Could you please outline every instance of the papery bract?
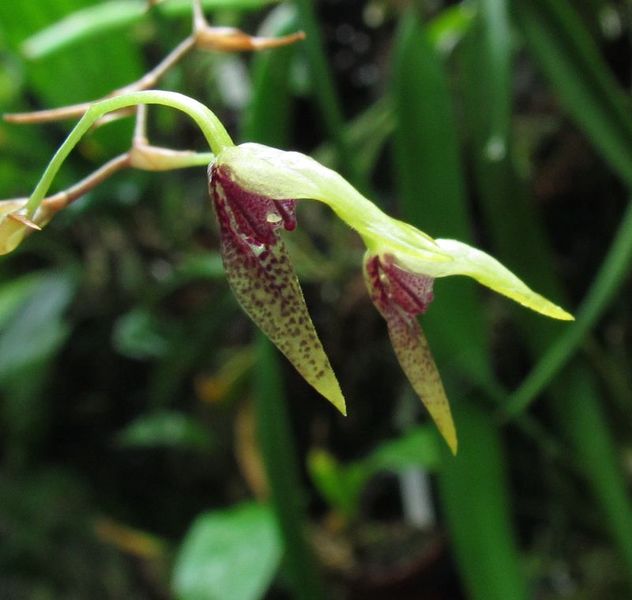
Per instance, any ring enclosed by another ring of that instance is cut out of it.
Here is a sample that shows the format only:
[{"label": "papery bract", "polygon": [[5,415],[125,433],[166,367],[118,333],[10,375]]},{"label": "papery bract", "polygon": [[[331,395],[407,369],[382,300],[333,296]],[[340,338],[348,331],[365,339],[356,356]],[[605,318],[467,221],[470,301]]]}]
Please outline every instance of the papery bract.
[{"label": "papery bract", "polygon": [[221,249],[226,274],[234,294],[246,312],[312,386],[335,405],[342,413],[346,414],[345,402],[337,380],[310,318],[299,283],[291,263],[284,243],[279,234],[280,229],[292,230],[296,227],[295,201],[288,199],[272,199],[243,189],[233,179],[229,165],[213,164],[209,170],[209,184],[211,196],[220,227]]},{"label": "papery bract", "polygon": [[[23,240],[29,233],[40,228],[38,224],[27,219],[24,215],[24,208],[28,199],[17,199],[0,201],[0,255],[7,254],[13,251]],[[42,214],[37,215],[44,225]]]}]

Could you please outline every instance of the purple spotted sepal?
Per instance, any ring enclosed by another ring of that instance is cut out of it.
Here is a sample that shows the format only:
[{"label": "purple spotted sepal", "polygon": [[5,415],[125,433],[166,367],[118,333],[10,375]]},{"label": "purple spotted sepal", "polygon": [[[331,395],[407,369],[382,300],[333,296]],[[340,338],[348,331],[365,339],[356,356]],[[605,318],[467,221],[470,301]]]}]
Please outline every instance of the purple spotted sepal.
[{"label": "purple spotted sepal", "polygon": [[392,255],[379,256],[367,252],[364,263],[364,272],[366,284],[372,301],[386,321],[390,338],[397,357],[407,377],[454,454],[457,450],[457,437],[449,405],[442,382],[424,334],[416,317],[426,312],[433,298],[433,278],[409,272],[398,266]]},{"label": "purple spotted sepal", "polygon": [[214,163],[209,168],[209,188],[211,198],[219,224],[223,263],[229,283],[242,308],[288,359],[308,382],[344,414],[346,414],[345,402],[337,380],[310,318],[300,286],[280,233],[281,229],[292,231],[296,228],[295,201],[291,199],[272,199],[245,189],[236,182],[228,165]]}]

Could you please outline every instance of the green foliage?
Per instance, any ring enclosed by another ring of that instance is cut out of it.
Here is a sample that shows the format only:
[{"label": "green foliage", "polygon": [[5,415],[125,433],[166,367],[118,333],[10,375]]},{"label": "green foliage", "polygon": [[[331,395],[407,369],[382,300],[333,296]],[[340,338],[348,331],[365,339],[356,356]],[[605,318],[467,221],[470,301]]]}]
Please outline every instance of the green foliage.
[{"label": "green foliage", "polygon": [[[25,40],[22,45],[22,51],[26,57],[36,60],[42,58],[85,40],[100,42],[105,34],[111,34],[141,21],[147,15],[147,3],[141,0],[107,0],[75,12]],[[202,0],[203,7],[207,9],[223,10],[259,10],[278,0]],[[158,6],[157,10],[160,15],[169,18],[185,15],[190,16],[192,6],[188,0],[176,0]]]},{"label": "green foliage", "polygon": [[508,599],[525,599],[530,596],[522,573],[514,534],[511,527],[504,454],[500,439],[488,415],[478,407],[464,403],[460,408],[463,414],[461,453],[454,460],[446,464],[440,478],[440,487],[456,554],[471,598]]},{"label": "green foliage", "polygon": [[436,471],[441,463],[441,454],[439,442],[435,431],[428,426],[409,429],[403,436],[382,443],[365,458],[341,465],[328,451],[314,448],[308,457],[308,467],[315,486],[331,507],[337,510],[348,519],[358,518],[362,491],[370,480],[378,474],[387,471],[397,473],[411,467],[421,467],[427,470]]},{"label": "green foliage", "polygon": [[[482,247],[556,302],[578,309],[576,322],[567,328],[488,297],[460,277],[437,281],[433,306],[421,319],[443,375],[461,439],[458,458],[448,457],[422,415],[399,415],[409,390],[391,355],[384,326],[367,301],[358,267],[363,245],[322,207],[300,207],[298,231],[285,237],[321,339],[350,402],[346,420],[324,407],[264,340],[255,341],[226,284],[202,168],[168,173],[121,172],[87,194],[0,263],[0,531],[0,596],[22,598],[280,598],[325,598],[349,592],[361,597],[431,596],[489,598],[628,597],[632,570],[630,477],[625,468],[630,448],[630,301],[632,148],[629,85],[630,28],[624,2],[571,3],[566,0],[489,0],[423,3],[356,2],[332,4],[299,0],[274,6],[267,0],[203,0],[211,24],[237,26],[265,37],[305,29],[305,43],[249,56],[195,52],[165,76],[159,86],[183,92],[213,109],[237,142],[254,141],[310,154],[339,171],[390,213],[438,237],[452,237]],[[147,12],[142,1],[53,0],[40,3],[0,2],[0,109],[4,112],[38,109],[95,99],[139,78],[190,32],[190,1],[165,0]],[[0,123],[0,197],[27,196],[72,123],[22,126]],[[128,146],[133,127],[124,119],[88,132],[63,167],[52,191],[67,188]],[[165,110],[149,110],[149,139],[174,148],[199,148],[203,140],[187,121]],[[421,499],[437,508],[438,521],[418,532],[403,507],[420,498],[405,490],[403,470],[429,477],[438,494]],[[374,536],[380,526],[400,528],[424,540],[413,547],[385,541],[373,558],[357,540]],[[419,564],[405,563],[427,547],[439,547],[436,563],[428,553]],[[392,591],[388,577],[411,572]]]},{"label": "green foliage", "polygon": [[197,421],[184,414],[173,411],[158,411],[153,413],[140,416],[117,434],[116,441],[120,446],[130,448],[172,447],[182,449],[208,450],[212,445],[212,439],[207,429]]},{"label": "green foliage", "polygon": [[[40,277],[31,294],[25,295],[3,329],[0,341],[0,383],[5,383],[15,377],[23,378],[28,376],[31,368],[36,368],[53,355],[66,338],[69,332],[63,318],[63,313],[72,297],[74,285],[73,278],[66,274],[51,273]],[[30,291],[22,287],[21,292]],[[34,285],[29,281],[29,285]]]},{"label": "green foliage", "polygon": [[268,507],[252,503],[237,506],[225,511],[210,512],[197,517],[184,539],[174,567],[173,588],[177,598],[184,600],[255,600],[261,597],[269,585],[278,567],[281,555],[281,543],[272,512]]}]

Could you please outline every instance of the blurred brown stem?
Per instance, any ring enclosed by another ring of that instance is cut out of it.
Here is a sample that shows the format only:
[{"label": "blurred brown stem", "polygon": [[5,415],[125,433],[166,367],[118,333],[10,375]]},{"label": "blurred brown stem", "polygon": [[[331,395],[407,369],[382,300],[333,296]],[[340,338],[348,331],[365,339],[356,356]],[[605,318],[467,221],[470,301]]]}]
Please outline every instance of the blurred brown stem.
[{"label": "blurred brown stem", "polygon": [[102,183],[116,173],[131,166],[131,161],[130,152],[126,152],[112,159],[85,178],[67,189],[59,192],[44,199],[42,205],[54,213],[64,208],[94,188]]},{"label": "blurred brown stem", "polygon": [[[214,27],[209,25],[203,13],[201,0],[192,0],[193,14],[192,33],[175,47],[159,64],[136,81],[112,92],[103,99],[117,96],[126,93],[150,89],[155,86],[164,75],[194,48],[206,51],[239,52],[256,51],[288,45],[304,39],[305,35],[302,31],[276,38],[268,38],[251,36],[238,29],[227,27]],[[4,120],[11,123],[30,124],[77,118],[80,118],[94,102],[85,102],[58,108],[21,113],[4,114]],[[96,128],[112,120],[133,114],[126,109],[109,114],[95,123]],[[149,1],[149,7],[156,3]]]}]

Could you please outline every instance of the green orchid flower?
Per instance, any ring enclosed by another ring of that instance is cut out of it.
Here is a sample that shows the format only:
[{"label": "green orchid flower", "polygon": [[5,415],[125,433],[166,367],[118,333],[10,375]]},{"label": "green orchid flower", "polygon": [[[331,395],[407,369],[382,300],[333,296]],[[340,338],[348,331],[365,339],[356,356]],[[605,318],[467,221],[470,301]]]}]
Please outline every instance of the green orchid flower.
[{"label": "green orchid flower", "polygon": [[435,278],[453,275],[465,275],[533,310],[555,319],[572,320],[572,315],[532,290],[516,276],[488,254],[458,241],[432,238],[408,224],[388,216],[337,173],[300,153],[283,151],[256,144],[223,147],[209,168],[209,190],[219,222],[223,261],[229,282],[242,307],[310,384],[345,415],[345,401],[334,373],[312,323],[296,276],[280,234],[281,228],[290,231],[296,227],[295,206],[297,200],[308,199],[321,201],[361,236],[367,248],[364,260],[364,276],[371,299],[386,321],[391,341],[402,368],[453,453],[457,452],[457,437],[448,401],[437,369],[417,317],[425,312],[433,298],[432,286]]}]

